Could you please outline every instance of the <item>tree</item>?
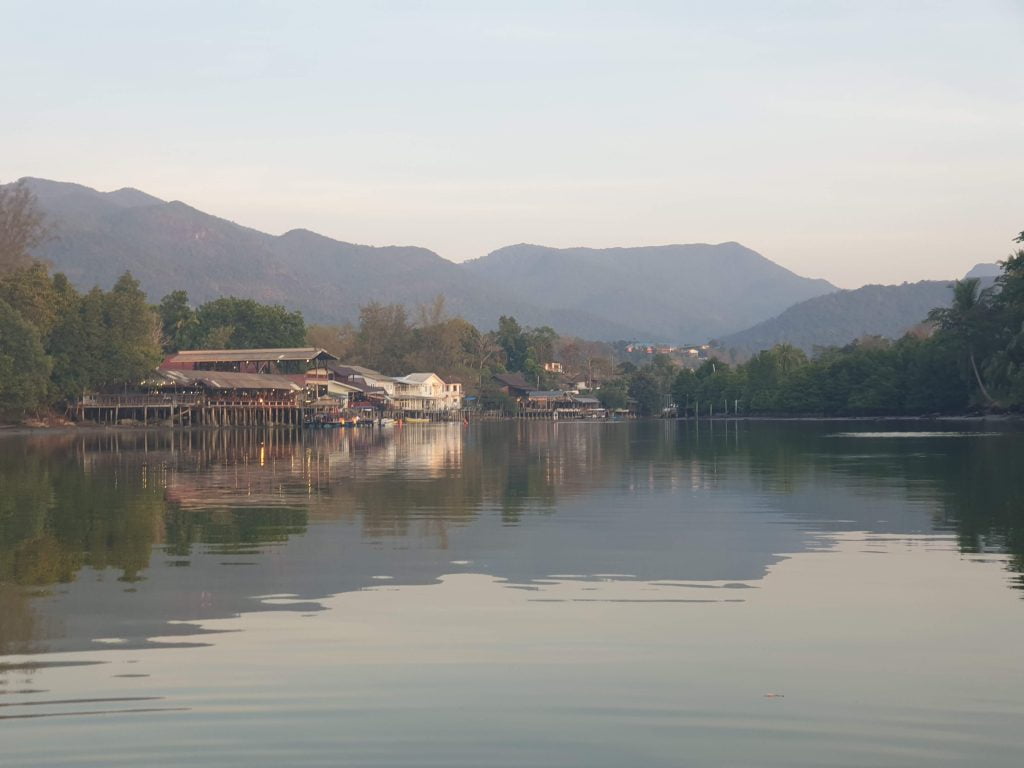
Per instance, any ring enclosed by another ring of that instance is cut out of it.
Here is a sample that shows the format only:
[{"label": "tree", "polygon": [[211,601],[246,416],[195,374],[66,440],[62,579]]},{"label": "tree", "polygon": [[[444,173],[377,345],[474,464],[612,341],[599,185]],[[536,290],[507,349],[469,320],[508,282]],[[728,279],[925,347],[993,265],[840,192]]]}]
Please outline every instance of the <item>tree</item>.
[{"label": "tree", "polygon": [[51,334],[48,350],[53,359],[52,399],[80,396],[84,391],[110,389],[126,383],[135,384],[150,374],[161,359],[160,321],[131,273],[125,273],[108,293],[96,288],[81,297],[69,293],[65,299],[67,307]]},{"label": "tree", "polygon": [[498,329],[496,333],[495,340],[504,353],[506,370],[517,372],[524,370],[527,361],[529,350],[528,338],[522,328],[514,317],[502,315],[499,319]]},{"label": "tree", "polygon": [[160,327],[158,317],[148,304],[146,295],[130,272],[126,272],[118,280],[112,289],[105,297],[104,330],[107,365],[106,384],[129,382],[135,383],[149,375],[161,360]]},{"label": "tree", "polygon": [[0,274],[29,266],[31,262],[31,251],[44,240],[47,234],[44,217],[38,207],[36,199],[23,179],[15,183],[0,187]]},{"label": "tree", "polygon": [[409,347],[410,329],[405,308],[399,304],[381,304],[376,301],[360,308],[360,323],[357,335],[357,355],[363,365],[390,375],[402,374],[403,362]]},{"label": "tree", "polygon": [[20,415],[26,411],[35,409],[44,403],[49,383],[51,364],[45,353],[38,330],[5,301],[0,298],[0,413]]},{"label": "tree", "polygon": [[40,338],[45,341],[56,323],[58,314],[58,305],[54,285],[50,278],[46,266],[40,262],[31,262],[29,265],[9,272],[0,279],[0,299],[4,300],[39,332]]},{"label": "tree", "polygon": [[343,325],[328,325],[312,324],[307,326],[306,335],[306,344],[315,348],[324,349],[342,360],[347,360],[353,355],[357,342],[357,331],[351,324],[347,323]]},{"label": "tree", "polygon": [[771,351],[775,358],[779,372],[784,376],[789,374],[797,368],[807,363],[807,358],[805,353],[800,349],[788,343],[777,344]]},{"label": "tree", "polygon": [[163,349],[165,353],[176,352],[189,346],[194,336],[198,322],[194,311],[189,303],[187,291],[177,290],[163,297],[157,309],[160,320]]},{"label": "tree", "polygon": [[628,389],[629,395],[637,401],[637,408],[641,416],[651,416],[661,412],[661,392],[657,381],[653,375],[645,371],[640,371],[632,377]]},{"label": "tree", "polygon": [[989,306],[988,293],[980,290],[980,281],[975,277],[954,282],[952,306],[945,308],[935,308],[929,314],[929,320],[937,324],[941,331],[949,338],[962,345],[970,371],[973,375],[979,390],[989,404],[995,403],[982,379],[975,356],[976,349],[984,335]]},{"label": "tree", "polygon": [[627,389],[624,383],[620,382],[612,382],[603,386],[597,392],[598,398],[604,408],[613,410],[622,409],[626,407],[628,403]]},{"label": "tree", "polygon": [[287,311],[282,305],[265,305],[252,300],[233,297],[225,297],[203,304],[196,312],[195,330],[189,334],[189,346],[196,348],[234,348],[243,349],[289,347],[299,347],[305,343],[306,327],[301,313]]}]

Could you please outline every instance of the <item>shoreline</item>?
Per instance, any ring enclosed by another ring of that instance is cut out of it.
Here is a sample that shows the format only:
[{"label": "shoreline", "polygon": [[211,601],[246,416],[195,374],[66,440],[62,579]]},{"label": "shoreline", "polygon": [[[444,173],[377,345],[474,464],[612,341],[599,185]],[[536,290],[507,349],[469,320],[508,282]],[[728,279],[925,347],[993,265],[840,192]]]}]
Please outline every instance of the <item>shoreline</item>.
[{"label": "shoreline", "polygon": [[[653,417],[626,420],[626,422],[657,422],[690,423],[726,422],[859,423],[897,422],[932,423],[1024,424],[1024,414],[962,414],[957,415],[841,416],[779,416],[765,415],[701,417],[697,419],[690,417],[661,419]],[[12,424],[0,424],[0,438],[68,434],[86,434],[183,431],[196,430],[250,429],[252,427],[172,427],[160,425],[112,425],[67,423],[51,425],[29,425],[16,423]],[[501,419],[487,419],[487,423],[525,421],[560,424],[582,423],[595,424],[614,422],[582,419],[578,420],[540,421],[508,417]],[[262,429],[278,429],[282,427],[258,427]],[[484,422],[470,420],[471,424]],[[293,426],[288,429],[299,429]]]}]

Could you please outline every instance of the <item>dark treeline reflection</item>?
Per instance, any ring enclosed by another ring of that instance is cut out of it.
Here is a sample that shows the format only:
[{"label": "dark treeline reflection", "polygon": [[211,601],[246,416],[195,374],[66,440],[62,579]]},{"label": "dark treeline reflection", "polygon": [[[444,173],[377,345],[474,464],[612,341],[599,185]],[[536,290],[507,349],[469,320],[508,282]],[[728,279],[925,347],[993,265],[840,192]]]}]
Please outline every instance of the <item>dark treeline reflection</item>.
[{"label": "dark treeline reflection", "polygon": [[354,431],[310,435],[295,432],[234,430],[150,433],[117,432],[10,440],[0,443],[0,582],[36,586],[71,581],[82,567],[117,570],[122,581],[134,581],[148,567],[153,547],[186,558],[197,544],[222,553],[256,552],[306,531],[311,520],[347,519],[358,523],[367,538],[410,535],[414,521],[442,538],[447,525],[469,523],[485,508],[499,510],[504,522],[515,525],[524,513],[554,513],[558,500],[611,488],[668,489],[681,483],[706,487],[740,485],[769,494],[786,494],[811,484],[844,484],[865,495],[897,492],[910,500],[932,501],[936,528],[956,532],[964,551],[1008,551],[1024,561],[1024,452],[1019,433],[917,438],[854,436],[843,423],[670,423],[615,425],[484,424],[477,427],[408,428],[401,432]]},{"label": "dark treeline reflection", "polygon": [[[599,532],[613,549],[616,530],[609,524],[642,495],[725,491],[739,496],[752,508],[766,503],[806,529],[891,530],[879,522],[875,501],[926,508],[932,530],[955,532],[964,551],[1006,551],[1013,555],[1011,569],[1024,572],[1024,441],[1020,433],[910,438],[848,436],[849,423],[683,423],[626,424],[504,423],[309,433],[273,431],[102,432],[0,440],[0,652],[9,652],[34,634],[32,613],[23,604],[33,589],[73,581],[86,568],[109,573],[131,590],[156,564],[188,568],[194,555],[259,555],[320,524],[339,523],[369,546],[446,550],[451,534],[483,518],[500,522],[483,534],[498,549],[503,528],[530,528],[530,520],[571,515],[572,501],[600,499],[586,533]],[[580,528],[567,527],[567,545],[594,546]],[[654,561],[655,576],[673,579],[673,560]],[[860,423],[857,430],[894,428]],[[826,500],[844,495],[838,506]],[[812,502],[788,503],[799,496]]]}]

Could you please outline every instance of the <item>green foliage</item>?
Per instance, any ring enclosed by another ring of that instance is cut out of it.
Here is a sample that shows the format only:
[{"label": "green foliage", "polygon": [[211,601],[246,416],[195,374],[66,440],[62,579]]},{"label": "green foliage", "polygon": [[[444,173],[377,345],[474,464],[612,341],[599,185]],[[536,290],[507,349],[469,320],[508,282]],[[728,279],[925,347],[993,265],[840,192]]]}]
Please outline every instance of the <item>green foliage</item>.
[{"label": "green foliage", "polygon": [[763,351],[744,364],[733,368],[719,361],[708,361],[695,371],[683,370],[678,373],[672,387],[673,398],[682,410],[691,411],[699,402],[702,413],[706,413],[705,404],[711,404],[716,409],[728,407],[731,411],[738,400],[741,412],[786,415],[869,416],[961,412],[968,406],[967,388],[957,369],[955,351],[936,340],[909,336],[894,344],[877,338],[868,338],[842,348],[824,349],[815,360],[808,360],[799,349],[782,345]]},{"label": "green foliage", "polygon": [[554,360],[556,343],[559,337],[553,329],[547,326],[541,326],[536,328],[522,327],[514,317],[500,316],[498,329],[494,335],[494,341],[504,354],[504,363],[507,371],[525,373],[529,380],[538,380],[540,387],[551,386],[552,380],[543,369],[544,364]]},{"label": "green foliage", "polygon": [[159,362],[162,356],[158,320],[135,279],[126,272],[109,293],[97,288],[80,297],[69,295],[65,297],[66,306],[51,336],[47,349],[54,361],[52,393],[57,400],[80,395],[83,391],[109,389],[128,382],[134,383],[148,375]]},{"label": "green foliage", "polygon": [[11,185],[0,185],[0,275],[31,266],[31,250],[44,240],[47,234],[47,227],[43,215],[38,206],[34,195],[23,180]]},{"label": "green foliage", "polygon": [[0,298],[0,414],[19,416],[26,411],[35,409],[44,403],[47,391],[51,364],[45,353],[38,330],[5,301]]},{"label": "green foliage", "polygon": [[636,400],[638,413],[642,416],[652,416],[660,413],[662,405],[662,391],[659,387],[658,379],[652,373],[641,370],[632,376],[628,388],[629,396]]},{"label": "green foliage", "polygon": [[402,369],[405,356],[409,348],[411,330],[405,308],[398,304],[383,305],[376,301],[361,307],[359,329],[357,333],[357,350],[361,364],[389,375],[397,375],[405,372]]},{"label": "green foliage", "polygon": [[[297,347],[305,344],[306,328],[300,312],[290,312],[280,305],[264,305],[250,299],[225,297],[205,303],[197,309],[191,329],[186,329],[178,341],[187,343],[188,348],[203,349],[237,348],[242,349],[286,347]],[[166,316],[161,313],[162,322],[181,320],[189,324],[181,306],[183,296],[169,300]],[[171,293],[165,300],[175,295]]]},{"label": "green foliage", "polygon": [[628,401],[628,396],[627,387],[621,382],[612,382],[601,387],[597,394],[602,406],[607,409],[622,409],[627,407]]},{"label": "green foliage", "polygon": [[196,334],[197,319],[195,313],[189,304],[187,292],[183,290],[177,290],[163,297],[157,309],[160,320],[163,351],[167,353],[176,352],[184,348]]},{"label": "green foliage", "polygon": [[56,290],[46,268],[42,263],[35,262],[27,266],[10,272],[0,280],[0,299],[4,300],[27,321],[35,327],[42,338],[46,338],[57,321],[58,311]]}]

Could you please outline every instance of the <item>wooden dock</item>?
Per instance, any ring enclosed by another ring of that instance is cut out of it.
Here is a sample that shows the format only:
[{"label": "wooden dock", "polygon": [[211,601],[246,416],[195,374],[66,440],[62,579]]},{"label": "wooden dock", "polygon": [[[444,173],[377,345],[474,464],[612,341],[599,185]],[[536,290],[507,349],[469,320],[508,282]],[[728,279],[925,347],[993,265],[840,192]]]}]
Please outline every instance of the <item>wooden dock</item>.
[{"label": "wooden dock", "polygon": [[277,426],[281,425],[300,426],[317,414],[323,412],[323,406],[286,399],[248,398],[209,398],[198,396],[132,394],[128,395],[88,395],[80,400],[75,408],[76,420],[112,425],[171,426]]}]

